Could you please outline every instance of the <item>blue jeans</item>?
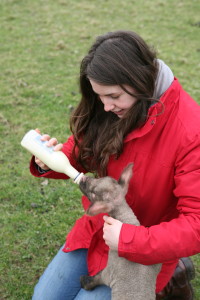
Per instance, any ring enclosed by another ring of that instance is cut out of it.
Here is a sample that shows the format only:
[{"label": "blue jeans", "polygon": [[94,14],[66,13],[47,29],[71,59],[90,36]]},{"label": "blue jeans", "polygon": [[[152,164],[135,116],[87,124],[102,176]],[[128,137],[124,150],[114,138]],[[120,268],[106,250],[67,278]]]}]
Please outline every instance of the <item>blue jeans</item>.
[{"label": "blue jeans", "polygon": [[34,294],[32,300],[97,300],[111,300],[111,290],[108,286],[102,285],[97,287],[91,291],[87,291],[81,288],[80,283],[80,276],[88,274],[87,261],[87,249],[79,249],[68,253],[64,253],[61,248],[57,254],[50,263],[41,277],[34,290]]}]

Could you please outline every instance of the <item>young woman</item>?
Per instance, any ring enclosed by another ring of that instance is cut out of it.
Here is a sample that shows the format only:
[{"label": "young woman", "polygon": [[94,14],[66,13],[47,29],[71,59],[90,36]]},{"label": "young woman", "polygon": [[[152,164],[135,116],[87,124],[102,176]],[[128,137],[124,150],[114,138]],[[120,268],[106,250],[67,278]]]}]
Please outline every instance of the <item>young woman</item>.
[{"label": "young woman", "polygon": [[[92,172],[97,176],[111,176],[118,179],[123,168],[130,162],[134,162],[134,174],[126,198],[128,203],[140,221],[141,226],[124,224],[110,217],[105,217],[101,214],[94,217],[84,216],[78,220],[67,237],[66,242],[47,268],[35,288],[33,299],[44,300],[98,299],[111,300],[110,287],[100,286],[91,291],[81,289],[79,279],[82,274],[94,275],[105,267],[107,262],[108,247],[117,251],[120,256],[141,264],[151,264],[162,263],[162,269],[158,276],[156,288],[157,299],[164,299],[168,297],[191,300],[193,296],[190,280],[194,278],[194,268],[189,258],[179,259],[200,253],[200,108],[183,89],[168,66],[161,60],[157,59],[155,53],[136,33],[128,31],[116,31],[98,37],[81,63],[80,80],[81,101],[71,117],[71,128],[73,135],[63,144],[57,144],[57,139],[44,135],[42,140],[49,140],[49,146],[56,146],[55,150],[62,150],[76,169],[82,172]],[[31,163],[31,171],[33,175],[66,180],[66,175],[54,172],[38,159],[33,157]],[[83,196],[82,201],[85,210],[89,205],[89,200]]]}]

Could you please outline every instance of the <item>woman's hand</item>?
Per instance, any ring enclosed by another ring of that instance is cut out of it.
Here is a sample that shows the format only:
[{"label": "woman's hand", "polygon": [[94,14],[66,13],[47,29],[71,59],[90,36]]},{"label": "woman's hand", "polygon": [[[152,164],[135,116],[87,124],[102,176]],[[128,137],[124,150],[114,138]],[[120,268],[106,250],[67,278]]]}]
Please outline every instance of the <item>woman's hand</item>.
[{"label": "woman's hand", "polygon": [[103,237],[105,241],[106,245],[108,245],[111,250],[118,250],[119,237],[121,229],[123,223],[111,217],[105,216],[103,216],[104,221],[105,221],[103,229]]},{"label": "woman's hand", "polygon": [[[44,141],[48,141],[48,143],[46,143],[47,148],[48,147],[52,147],[52,146],[54,147],[54,151],[60,151],[62,149],[63,145],[64,144],[58,144],[58,142],[56,138],[51,138],[48,134],[44,134],[43,136],[42,134],[41,140]],[[41,169],[45,170],[49,170],[50,168],[42,162],[39,158],[35,157],[35,162]],[[39,129],[34,129],[40,134],[41,134]]]}]

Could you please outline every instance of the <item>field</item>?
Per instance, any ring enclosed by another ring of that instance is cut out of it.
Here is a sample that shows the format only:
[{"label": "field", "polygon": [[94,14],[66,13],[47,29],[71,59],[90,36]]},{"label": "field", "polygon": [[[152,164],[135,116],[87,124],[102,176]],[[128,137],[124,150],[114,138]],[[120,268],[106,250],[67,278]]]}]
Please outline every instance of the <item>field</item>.
[{"label": "field", "polygon": [[[189,94],[200,103],[199,84],[200,54],[200,24],[199,13],[200,5],[198,0],[148,0],[144,1],[126,0],[100,0],[56,0],[0,0],[0,62],[1,70],[0,93],[0,122],[1,144],[0,158],[1,172],[1,207],[0,220],[1,224],[0,281],[0,299],[21,300],[31,299],[33,288],[45,267],[64,242],[67,233],[75,221],[83,212],[80,202],[80,190],[70,181],[57,181],[34,178],[29,172],[29,165],[30,155],[19,145],[24,134],[30,129],[38,127],[44,133],[57,137],[60,142],[64,142],[70,134],[68,121],[71,109],[78,103],[80,96],[77,82],[80,62],[97,35],[119,29],[129,29],[137,32],[151,45],[157,49],[158,56],[166,62],[171,68]],[[192,257],[196,268],[196,277],[193,282],[196,293],[195,300],[200,300],[200,254]]]}]

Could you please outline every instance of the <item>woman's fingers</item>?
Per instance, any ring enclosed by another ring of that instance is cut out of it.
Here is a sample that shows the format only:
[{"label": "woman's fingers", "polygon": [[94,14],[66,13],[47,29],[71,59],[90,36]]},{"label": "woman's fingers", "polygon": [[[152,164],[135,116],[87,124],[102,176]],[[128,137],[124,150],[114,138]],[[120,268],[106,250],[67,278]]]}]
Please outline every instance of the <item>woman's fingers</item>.
[{"label": "woman's fingers", "polygon": [[41,134],[40,130],[37,128],[36,127],[35,131],[40,134]]},{"label": "woman's fingers", "polygon": [[35,162],[40,168],[44,170],[48,170],[50,168],[42,162],[39,158],[35,157]]},{"label": "woman's fingers", "polygon": [[[46,145],[48,147],[54,147],[54,151],[60,151],[62,149],[63,145],[62,143],[58,144],[58,143],[57,139],[53,137],[54,138],[49,137],[51,136],[47,134],[43,134],[41,137],[41,141],[45,141],[47,142]],[[35,157],[35,162],[40,168],[44,170],[48,170],[50,168],[47,165],[42,162],[39,158]],[[34,129],[40,134],[41,134],[39,129],[38,128]]]},{"label": "woman's fingers", "polygon": [[41,136],[41,140],[44,141],[49,141],[50,140],[50,136],[48,134],[44,134]]},{"label": "woman's fingers", "polygon": [[50,138],[48,141],[47,146],[50,147],[55,146],[59,143],[58,142],[56,138]]},{"label": "woman's fingers", "polygon": [[54,151],[61,151],[63,147],[63,144],[59,143],[61,144],[57,144],[54,148]]}]

